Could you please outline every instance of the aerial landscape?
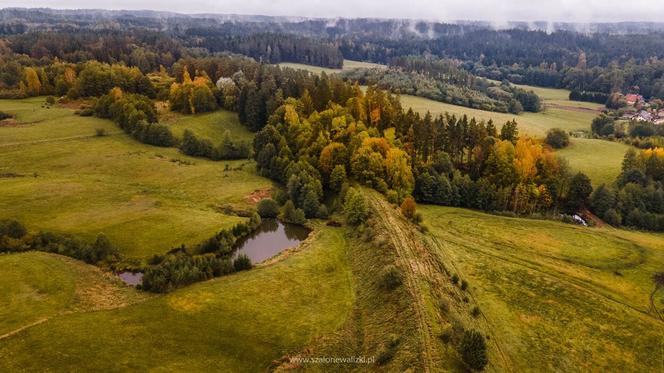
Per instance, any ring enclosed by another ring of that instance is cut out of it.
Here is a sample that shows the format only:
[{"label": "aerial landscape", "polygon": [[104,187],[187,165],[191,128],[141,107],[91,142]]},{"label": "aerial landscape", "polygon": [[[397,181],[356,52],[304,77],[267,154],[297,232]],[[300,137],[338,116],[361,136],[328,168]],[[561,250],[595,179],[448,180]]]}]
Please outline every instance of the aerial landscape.
[{"label": "aerial landscape", "polygon": [[479,0],[474,4],[430,0],[349,2],[283,1],[112,1],[104,5],[75,0],[0,2],[0,372],[664,372],[664,12],[655,1],[618,2],[518,1]]}]

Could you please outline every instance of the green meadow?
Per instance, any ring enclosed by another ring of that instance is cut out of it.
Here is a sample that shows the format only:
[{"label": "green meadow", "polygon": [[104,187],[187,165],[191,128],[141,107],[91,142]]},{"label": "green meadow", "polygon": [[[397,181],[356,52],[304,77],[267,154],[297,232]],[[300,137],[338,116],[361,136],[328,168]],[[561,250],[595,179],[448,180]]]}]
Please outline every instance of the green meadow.
[{"label": "green meadow", "polygon": [[438,252],[460,277],[468,281],[471,293],[493,332],[492,338],[505,353],[513,371],[556,371],[575,372],[619,370],[623,372],[660,371],[664,363],[664,357],[659,352],[664,346],[664,324],[649,311],[649,294],[652,289],[650,276],[664,266],[664,236],[605,228],[588,228],[549,221],[499,217],[469,210],[421,205],[425,223],[436,240]]},{"label": "green meadow", "polygon": [[0,267],[2,271],[0,278],[0,302],[3,306],[0,310],[0,342],[24,327],[43,323],[52,318],[74,313],[121,307],[147,299],[150,295],[122,285],[119,279],[103,272],[95,267],[63,256],[39,252],[29,252],[17,254],[0,255]]},{"label": "green meadow", "polygon": [[[61,314],[0,340],[0,371],[227,371],[266,371],[274,361],[286,355],[296,353],[311,343],[341,327],[348,318],[354,299],[352,279],[347,256],[348,247],[342,228],[331,228],[320,225],[298,251],[283,255],[283,259],[251,270],[193,285],[164,296],[152,297],[139,303],[109,310]],[[26,298],[42,284],[49,281],[47,272],[42,272],[29,276],[15,276],[7,281]],[[44,302],[62,303],[62,290],[45,287],[40,296]],[[36,268],[33,261],[22,261],[20,255],[9,255],[26,270]],[[30,303],[15,305],[14,313],[32,312]]]},{"label": "green meadow", "polygon": [[237,113],[224,110],[218,110],[213,112],[193,115],[187,115],[173,114],[164,124],[168,124],[175,136],[181,138],[185,130],[189,129],[198,137],[209,140],[216,144],[220,141],[226,131],[229,131],[233,140],[238,140],[250,142],[253,138],[253,133],[240,123]]},{"label": "green meadow", "polygon": [[[212,161],[185,156],[174,148],[160,148],[139,143],[123,133],[110,121],[74,115],[73,110],[61,108],[42,108],[42,99],[0,100],[0,110],[16,115],[17,123],[0,128],[0,216],[20,220],[31,230],[45,230],[72,234],[91,241],[98,233],[105,233],[127,257],[144,258],[157,253],[163,253],[180,244],[194,244],[207,238],[222,228],[231,226],[243,219],[221,213],[227,205],[243,209],[249,204],[247,196],[257,190],[272,187],[270,181],[255,174],[255,168],[252,161]],[[107,136],[95,136],[95,128],[105,128]],[[201,121],[194,120],[201,127],[212,127],[214,121],[201,125]],[[245,132],[236,131],[240,137],[249,138]]]}]

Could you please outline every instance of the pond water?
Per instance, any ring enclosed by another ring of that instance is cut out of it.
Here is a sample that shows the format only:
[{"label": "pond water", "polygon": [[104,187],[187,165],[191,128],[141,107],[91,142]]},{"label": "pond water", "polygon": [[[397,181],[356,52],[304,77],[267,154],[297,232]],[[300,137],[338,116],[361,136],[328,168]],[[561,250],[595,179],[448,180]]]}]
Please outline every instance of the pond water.
[{"label": "pond water", "polygon": [[143,276],[143,273],[139,272],[135,273],[131,272],[121,272],[117,274],[120,279],[124,282],[129,285],[134,286],[141,284]]},{"label": "pond water", "polygon": [[234,258],[243,253],[248,256],[253,264],[259,263],[274,256],[283,250],[297,246],[302,241],[307,237],[310,232],[307,228],[297,225],[283,223],[275,219],[263,219],[261,224],[257,230],[237,243],[238,247],[234,254]]}]

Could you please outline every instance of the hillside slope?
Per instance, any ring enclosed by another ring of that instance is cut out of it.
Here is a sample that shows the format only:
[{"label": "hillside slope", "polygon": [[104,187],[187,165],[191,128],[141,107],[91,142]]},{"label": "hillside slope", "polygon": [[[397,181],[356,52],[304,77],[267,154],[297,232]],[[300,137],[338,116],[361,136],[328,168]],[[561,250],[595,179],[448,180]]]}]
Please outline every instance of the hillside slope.
[{"label": "hillside slope", "polygon": [[648,298],[652,287],[650,276],[664,267],[664,239],[661,235],[623,231],[612,229],[587,228],[548,221],[499,217],[467,210],[424,205],[421,210],[441,257],[454,264],[458,275],[469,282],[470,289],[483,314],[492,325],[497,342],[513,363],[512,370],[532,372],[557,371],[575,372],[620,370],[626,372],[661,371],[664,363],[660,350],[664,336],[664,323],[649,312]]}]

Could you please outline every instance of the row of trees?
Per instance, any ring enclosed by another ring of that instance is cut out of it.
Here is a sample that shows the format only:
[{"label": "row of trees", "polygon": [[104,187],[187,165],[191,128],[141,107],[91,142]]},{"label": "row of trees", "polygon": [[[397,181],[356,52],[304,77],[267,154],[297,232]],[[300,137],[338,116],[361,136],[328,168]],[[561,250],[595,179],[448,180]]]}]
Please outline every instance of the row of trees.
[{"label": "row of trees", "polygon": [[175,249],[166,255],[152,257],[143,277],[142,289],[153,292],[164,293],[189,284],[229,274],[238,271],[250,269],[252,264],[249,258],[245,255],[232,256],[238,241],[252,232],[262,223],[259,215],[254,213],[247,222],[237,224],[231,228],[222,230],[207,240],[189,249],[183,246]]},{"label": "row of trees", "polygon": [[114,261],[119,258],[119,254],[117,250],[105,235],[99,234],[96,239],[92,244],[70,236],[48,232],[40,232],[36,234],[30,234],[24,226],[19,222],[15,220],[0,220],[0,252],[20,252],[32,250],[48,252],[68,256],[85,262],[91,264]]}]

